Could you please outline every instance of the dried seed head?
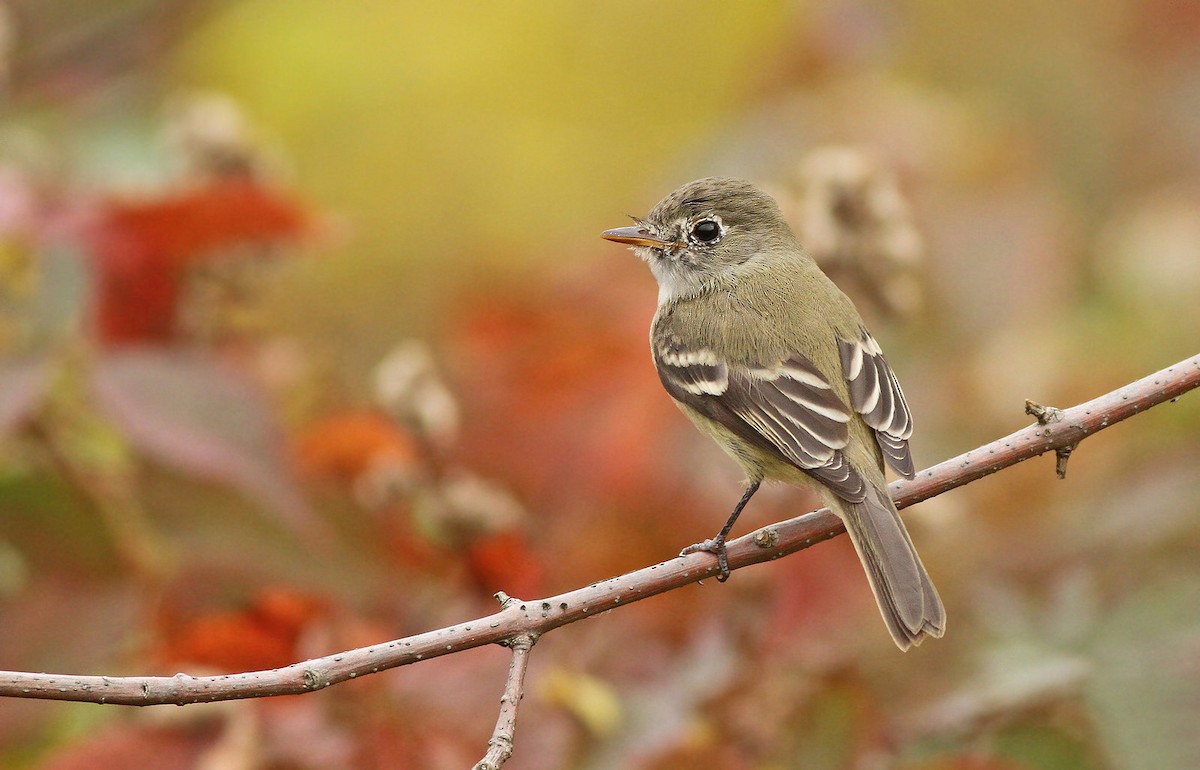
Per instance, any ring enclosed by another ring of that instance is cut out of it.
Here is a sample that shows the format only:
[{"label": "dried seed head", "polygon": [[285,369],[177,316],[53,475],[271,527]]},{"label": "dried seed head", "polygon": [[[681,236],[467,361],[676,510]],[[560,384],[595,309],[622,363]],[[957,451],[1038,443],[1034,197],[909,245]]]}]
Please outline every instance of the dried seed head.
[{"label": "dried seed head", "polygon": [[428,348],[422,342],[411,340],[402,343],[393,349],[375,369],[375,401],[390,414],[439,449],[446,449],[456,441],[459,427],[459,409],[456,399],[441,379]]},{"label": "dried seed head", "polygon": [[894,173],[860,148],[831,146],[815,149],[802,159],[795,174],[783,190],[775,190],[781,207],[801,242],[832,279],[854,296],[891,315],[907,316],[919,310],[923,301],[922,272],[924,268],[925,245]]}]

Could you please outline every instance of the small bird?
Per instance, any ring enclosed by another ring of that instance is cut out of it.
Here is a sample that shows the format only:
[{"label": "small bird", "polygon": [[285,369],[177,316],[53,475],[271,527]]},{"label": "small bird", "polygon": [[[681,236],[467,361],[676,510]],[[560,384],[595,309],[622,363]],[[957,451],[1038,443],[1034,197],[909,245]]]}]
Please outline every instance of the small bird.
[{"label": "small bird", "polygon": [[746,180],[712,177],[688,183],[667,196],[633,226],[607,230],[601,237],[626,245],[647,262],[659,285],[658,308],[649,334],[653,358],[663,386],[693,423],[722,447],[746,472],[748,487],[716,537],[685,548],[680,555],[701,551],[716,554],[721,582],[730,576],[725,542],[740,513],[766,478],[815,488],[845,524],[892,637],[902,651],[920,643],[925,636],[941,637],[945,626],[945,609],[886,490],[884,463],[906,478],[915,476],[908,442],[913,423],[898,381],[849,298],[829,280],[797,240],[773,199]]}]

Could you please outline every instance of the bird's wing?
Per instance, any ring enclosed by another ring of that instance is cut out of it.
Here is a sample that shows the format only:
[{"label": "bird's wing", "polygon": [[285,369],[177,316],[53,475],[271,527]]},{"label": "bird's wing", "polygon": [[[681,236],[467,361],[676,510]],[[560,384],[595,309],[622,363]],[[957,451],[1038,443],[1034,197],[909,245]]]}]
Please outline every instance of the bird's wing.
[{"label": "bird's wing", "polygon": [[912,418],[896,376],[884,357],[878,344],[864,328],[856,341],[837,340],[844,374],[849,385],[851,405],[874,431],[879,446],[888,465],[905,478],[911,479],[916,475],[908,441],[912,432]]},{"label": "bird's wing", "polygon": [[851,411],[839,398],[821,372],[804,356],[796,354],[767,366],[732,366],[707,348],[686,345],[678,338],[670,334],[654,345],[654,357],[662,384],[675,399],[719,423],[750,444],[800,468],[847,501],[862,502],[866,489],[864,480],[843,456],[842,450],[848,443]]}]

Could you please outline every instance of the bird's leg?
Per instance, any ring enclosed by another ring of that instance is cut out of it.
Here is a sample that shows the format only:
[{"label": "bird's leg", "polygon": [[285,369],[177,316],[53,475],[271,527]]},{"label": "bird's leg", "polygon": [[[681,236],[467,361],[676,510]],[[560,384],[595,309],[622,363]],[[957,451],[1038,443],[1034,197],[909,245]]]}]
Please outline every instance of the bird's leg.
[{"label": "bird's leg", "polygon": [[719,569],[717,578],[719,582],[725,582],[729,577],[730,573],[728,562],[726,540],[740,514],[751,498],[756,493],[760,486],[762,480],[753,480],[740,500],[731,513],[722,529],[714,538],[686,547],[680,552],[680,556],[703,551],[712,553],[717,556]]}]

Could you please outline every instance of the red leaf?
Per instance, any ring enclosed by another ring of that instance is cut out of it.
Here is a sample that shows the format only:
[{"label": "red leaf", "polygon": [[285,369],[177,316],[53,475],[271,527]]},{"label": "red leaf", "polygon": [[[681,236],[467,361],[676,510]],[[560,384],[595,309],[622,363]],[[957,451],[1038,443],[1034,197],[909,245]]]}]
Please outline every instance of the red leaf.
[{"label": "red leaf", "polygon": [[189,261],[214,253],[216,249],[245,243],[297,238],[306,231],[309,219],[294,200],[253,180],[228,177],[203,187],[144,202],[109,201],[101,207],[99,218],[89,233],[97,279],[96,304],[97,334],[106,345],[169,341],[174,333],[184,268]]},{"label": "red leaf", "polygon": [[588,287],[545,286],[532,290],[526,298],[489,297],[466,302],[466,316],[455,341],[459,359],[469,363],[459,367],[459,391],[472,396],[464,401],[464,454],[477,468],[516,481],[522,493],[542,504],[554,504],[557,493],[624,506],[640,504],[646,497],[646,490],[664,484],[662,457],[671,457],[678,428],[687,428],[659,384],[646,351],[645,337],[652,308],[648,290],[642,297],[647,302],[618,304]]},{"label": "red leaf", "polygon": [[539,595],[541,591],[542,571],[523,534],[515,530],[507,530],[479,539],[468,548],[467,563],[473,578],[480,587],[490,593],[501,590],[518,597],[527,597]]},{"label": "red leaf", "polygon": [[416,448],[410,436],[386,416],[373,412],[347,412],[327,417],[308,426],[298,441],[296,451],[302,468],[311,473],[333,475],[350,483],[383,460],[392,461],[401,466],[410,466],[416,459]]},{"label": "red leaf", "polygon": [[[555,511],[553,518],[540,524],[539,539],[552,551],[577,537],[582,520],[589,537],[606,544],[605,534],[619,536],[622,548],[591,547],[576,558],[545,564],[557,580],[592,579],[597,571],[618,572],[677,550],[714,530],[727,509],[711,512],[693,527],[687,517],[703,517],[714,505],[696,499],[712,489],[696,482],[697,473],[691,447],[709,442],[688,424],[662,389],[647,351],[646,335],[653,309],[652,283],[637,263],[618,270],[605,263],[576,283],[533,284],[517,296],[495,293],[465,299],[449,350],[456,391],[470,396],[461,400],[464,428],[458,458],[478,473],[504,480],[533,512]],[[740,492],[731,478],[729,506]],[[681,512],[674,518],[663,517],[664,509]]]},{"label": "red leaf", "polygon": [[297,644],[306,628],[324,612],[324,603],[315,597],[285,589],[266,589],[247,607],[235,610],[216,611],[203,614],[187,622],[175,625],[169,631],[157,656],[169,665],[198,665],[225,672],[242,672],[281,667],[297,661],[300,657]]}]

